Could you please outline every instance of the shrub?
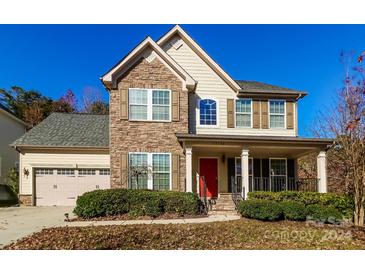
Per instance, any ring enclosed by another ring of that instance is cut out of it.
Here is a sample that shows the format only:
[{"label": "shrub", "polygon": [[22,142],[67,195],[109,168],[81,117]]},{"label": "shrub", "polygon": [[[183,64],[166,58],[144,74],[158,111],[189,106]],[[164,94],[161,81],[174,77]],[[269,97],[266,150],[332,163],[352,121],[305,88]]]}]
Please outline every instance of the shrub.
[{"label": "shrub", "polygon": [[284,201],[286,202],[281,202],[280,205],[282,209],[283,213],[285,219],[295,221],[302,221],[306,220],[308,210],[307,212],[307,210],[306,206],[302,203],[290,201]]},{"label": "shrub", "polygon": [[244,200],[246,201],[241,201],[238,207],[240,214],[244,217],[252,218],[265,221],[274,221],[281,220],[283,217],[282,209],[279,203],[273,201],[265,200]]},{"label": "shrub", "polygon": [[254,200],[268,200],[277,202],[290,201],[302,203],[307,206],[315,204],[332,207],[340,211],[342,215],[348,217],[346,218],[351,218],[354,210],[354,200],[349,196],[341,194],[331,193],[306,192],[292,191],[272,192],[262,191],[256,192],[249,192],[248,195],[249,199]]},{"label": "shrub", "polygon": [[127,213],[132,216],[141,216],[145,215],[149,216],[156,217],[164,213],[175,213],[181,215],[196,215],[200,213],[201,203],[199,197],[195,194],[191,193],[167,191],[137,190],[127,189],[110,189],[106,190],[98,190],[86,193],[79,197],[78,198],[74,212],[78,217],[89,218],[105,216],[121,215]]},{"label": "shrub", "polygon": [[310,205],[307,207],[308,213],[308,219],[311,220],[319,221],[325,223],[329,223],[333,224],[341,222],[342,218],[342,214],[336,208],[332,206],[316,205]]},{"label": "shrub", "polygon": [[5,207],[15,205],[19,204],[18,203],[18,198],[16,194],[10,186],[4,184],[0,184],[0,207]]}]

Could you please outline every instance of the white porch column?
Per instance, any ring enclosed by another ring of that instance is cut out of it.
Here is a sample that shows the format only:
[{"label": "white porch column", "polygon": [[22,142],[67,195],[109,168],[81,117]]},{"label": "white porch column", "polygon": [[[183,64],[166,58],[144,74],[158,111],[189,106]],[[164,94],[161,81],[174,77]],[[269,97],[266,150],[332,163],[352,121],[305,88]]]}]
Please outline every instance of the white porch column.
[{"label": "white porch column", "polygon": [[186,149],[185,147],[186,166],[186,192],[193,192],[192,174],[192,149],[191,147],[187,147]]},{"label": "white porch column", "polygon": [[318,192],[323,193],[327,193],[327,169],[326,152],[324,151],[320,151],[317,157],[317,177],[319,181],[318,186]]},{"label": "white porch column", "polygon": [[241,153],[241,171],[242,189],[242,195],[244,199],[247,199],[247,194],[249,190],[249,150],[244,148]]}]

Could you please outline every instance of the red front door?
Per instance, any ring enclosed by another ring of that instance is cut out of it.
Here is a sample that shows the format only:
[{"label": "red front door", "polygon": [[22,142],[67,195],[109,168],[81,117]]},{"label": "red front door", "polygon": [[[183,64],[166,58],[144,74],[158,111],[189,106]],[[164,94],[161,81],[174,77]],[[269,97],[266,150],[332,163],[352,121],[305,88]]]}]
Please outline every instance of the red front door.
[{"label": "red front door", "polygon": [[[212,158],[201,158],[199,163],[200,167],[200,176],[204,176],[206,183],[206,191],[207,197],[218,197],[218,159]],[[200,180],[200,196],[204,196],[204,185],[202,180]]]}]

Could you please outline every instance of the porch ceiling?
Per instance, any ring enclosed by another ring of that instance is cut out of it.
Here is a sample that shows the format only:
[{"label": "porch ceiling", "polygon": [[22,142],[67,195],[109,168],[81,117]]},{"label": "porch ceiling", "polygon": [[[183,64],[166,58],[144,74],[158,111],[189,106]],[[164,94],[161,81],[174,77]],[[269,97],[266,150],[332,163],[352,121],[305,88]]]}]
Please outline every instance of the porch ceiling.
[{"label": "porch ceiling", "polygon": [[248,136],[214,135],[176,134],[177,138],[184,147],[192,147],[194,152],[198,152],[204,154],[214,153],[240,156],[242,148],[247,148],[249,151],[250,157],[265,158],[276,157],[297,158],[309,153],[327,149],[328,146],[332,144],[333,140],[329,139],[308,138],[290,137],[264,136]]}]

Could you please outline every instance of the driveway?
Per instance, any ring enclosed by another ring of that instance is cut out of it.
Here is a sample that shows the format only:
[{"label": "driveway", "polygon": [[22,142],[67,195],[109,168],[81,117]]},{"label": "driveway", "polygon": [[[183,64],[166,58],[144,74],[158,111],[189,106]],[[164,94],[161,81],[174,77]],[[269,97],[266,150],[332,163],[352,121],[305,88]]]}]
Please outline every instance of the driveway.
[{"label": "driveway", "polygon": [[61,226],[64,222],[65,217],[64,214],[68,212],[71,218],[73,207],[10,207],[8,208],[0,208],[0,249],[11,242],[33,233],[41,230],[46,227]]}]

